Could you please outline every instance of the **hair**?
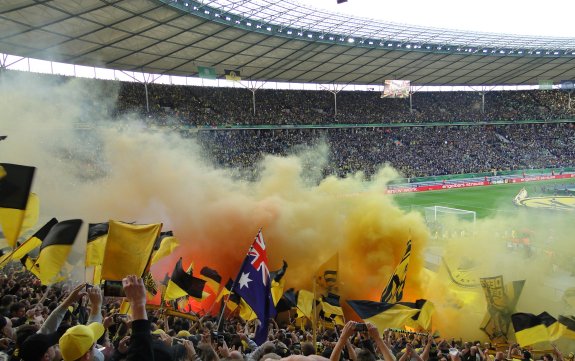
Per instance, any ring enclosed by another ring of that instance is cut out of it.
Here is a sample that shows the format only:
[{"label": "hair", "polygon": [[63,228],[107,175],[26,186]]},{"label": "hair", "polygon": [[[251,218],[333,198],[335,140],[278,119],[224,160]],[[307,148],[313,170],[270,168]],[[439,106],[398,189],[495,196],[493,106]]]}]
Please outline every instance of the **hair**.
[{"label": "hair", "polygon": [[10,307],[10,313],[12,314],[18,311],[23,308],[25,309],[25,305],[23,303],[19,302],[15,303],[13,303]]},{"label": "hair", "polygon": [[16,344],[20,346],[21,345],[23,344],[26,339],[34,334],[38,331],[39,327],[35,325],[24,324],[19,327],[18,328],[16,332]]},{"label": "hair", "polygon": [[368,350],[364,349],[361,349],[357,354],[357,361],[376,361],[376,359],[373,353]]},{"label": "hair", "polygon": [[301,350],[303,355],[306,356],[312,355],[316,353],[314,345],[310,342],[304,342],[302,343],[301,344]]}]

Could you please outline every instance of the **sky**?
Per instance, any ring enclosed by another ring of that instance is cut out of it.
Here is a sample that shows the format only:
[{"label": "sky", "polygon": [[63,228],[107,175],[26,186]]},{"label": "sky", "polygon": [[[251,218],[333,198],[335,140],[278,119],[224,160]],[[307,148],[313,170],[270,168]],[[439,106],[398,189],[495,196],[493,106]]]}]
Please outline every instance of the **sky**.
[{"label": "sky", "polygon": [[573,27],[573,15],[575,11],[575,1],[551,0],[543,2],[513,0],[484,0],[480,1],[438,0],[434,1],[424,0],[396,1],[370,0],[349,0],[345,3],[337,4],[337,0],[315,0],[306,4],[314,7],[351,15],[373,18],[398,23],[454,29],[461,30],[544,36],[575,37],[575,27]]}]

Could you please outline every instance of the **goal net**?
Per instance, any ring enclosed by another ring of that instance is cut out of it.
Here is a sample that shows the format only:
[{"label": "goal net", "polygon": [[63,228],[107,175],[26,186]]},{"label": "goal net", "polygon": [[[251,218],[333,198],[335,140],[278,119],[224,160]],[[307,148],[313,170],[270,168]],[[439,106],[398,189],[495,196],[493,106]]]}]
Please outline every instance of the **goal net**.
[{"label": "goal net", "polygon": [[426,222],[431,232],[433,238],[448,238],[455,237],[459,238],[469,236],[472,234],[476,219],[476,212],[468,210],[461,209],[442,206],[432,206],[428,207],[424,207],[424,214]]}]

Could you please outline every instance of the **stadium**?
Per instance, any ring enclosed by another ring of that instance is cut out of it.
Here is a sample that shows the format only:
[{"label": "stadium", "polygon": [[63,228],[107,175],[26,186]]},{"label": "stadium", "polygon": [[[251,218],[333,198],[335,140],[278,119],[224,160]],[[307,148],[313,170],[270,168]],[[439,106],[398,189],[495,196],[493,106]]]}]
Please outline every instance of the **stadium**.
[{"label": "stadium", "polygon": [[[174,0],[19,0],[0,3],[0,246],[2,329],[7,342],[0,342],[1,353],[22,360],[151,359],[191,360],[297,358],[340,358],[355,360],[422,358],[435,360],[572,359],[575,330],[575,268],[572,242],[575,181],[575,107],[572,103],[575,74],[575,38],[478,32],[393,23],[318,9],[292,0],[196,1]],[[106,331],[72,359],[67,338],[83,326],[102,323]],[[131,309],[118,297],[122,281]],[[133,346],[121,340],[132,331]],[[147,293],[133,292],[140,285]]]}]

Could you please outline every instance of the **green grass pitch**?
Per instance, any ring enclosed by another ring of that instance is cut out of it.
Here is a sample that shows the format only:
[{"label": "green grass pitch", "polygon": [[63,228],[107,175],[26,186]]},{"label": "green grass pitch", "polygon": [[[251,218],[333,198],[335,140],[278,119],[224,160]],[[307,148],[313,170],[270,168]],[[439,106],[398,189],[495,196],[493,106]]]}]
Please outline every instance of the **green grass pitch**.
[{"label": "green grass pitch", "polygon": [[542,195],[541,190],[541,186],[546,185],[550,186],[557,185],[570,184],[575,185],[575,179],[562,179],[560,180],[542,181],[504,184],[476,187],[443,190],[414,193],[408,193],[398,194],[393,196],[399,207],[405,210],[416,210],[423,211],[423,207],[434,206],[442,206],[467,210],[475,211],[478,218],[482,218],[496,215],[502,213],[512,213],[517,212],[517,208],[513,203],[513,199],[524,186],[527,189],[529,196]]}]

